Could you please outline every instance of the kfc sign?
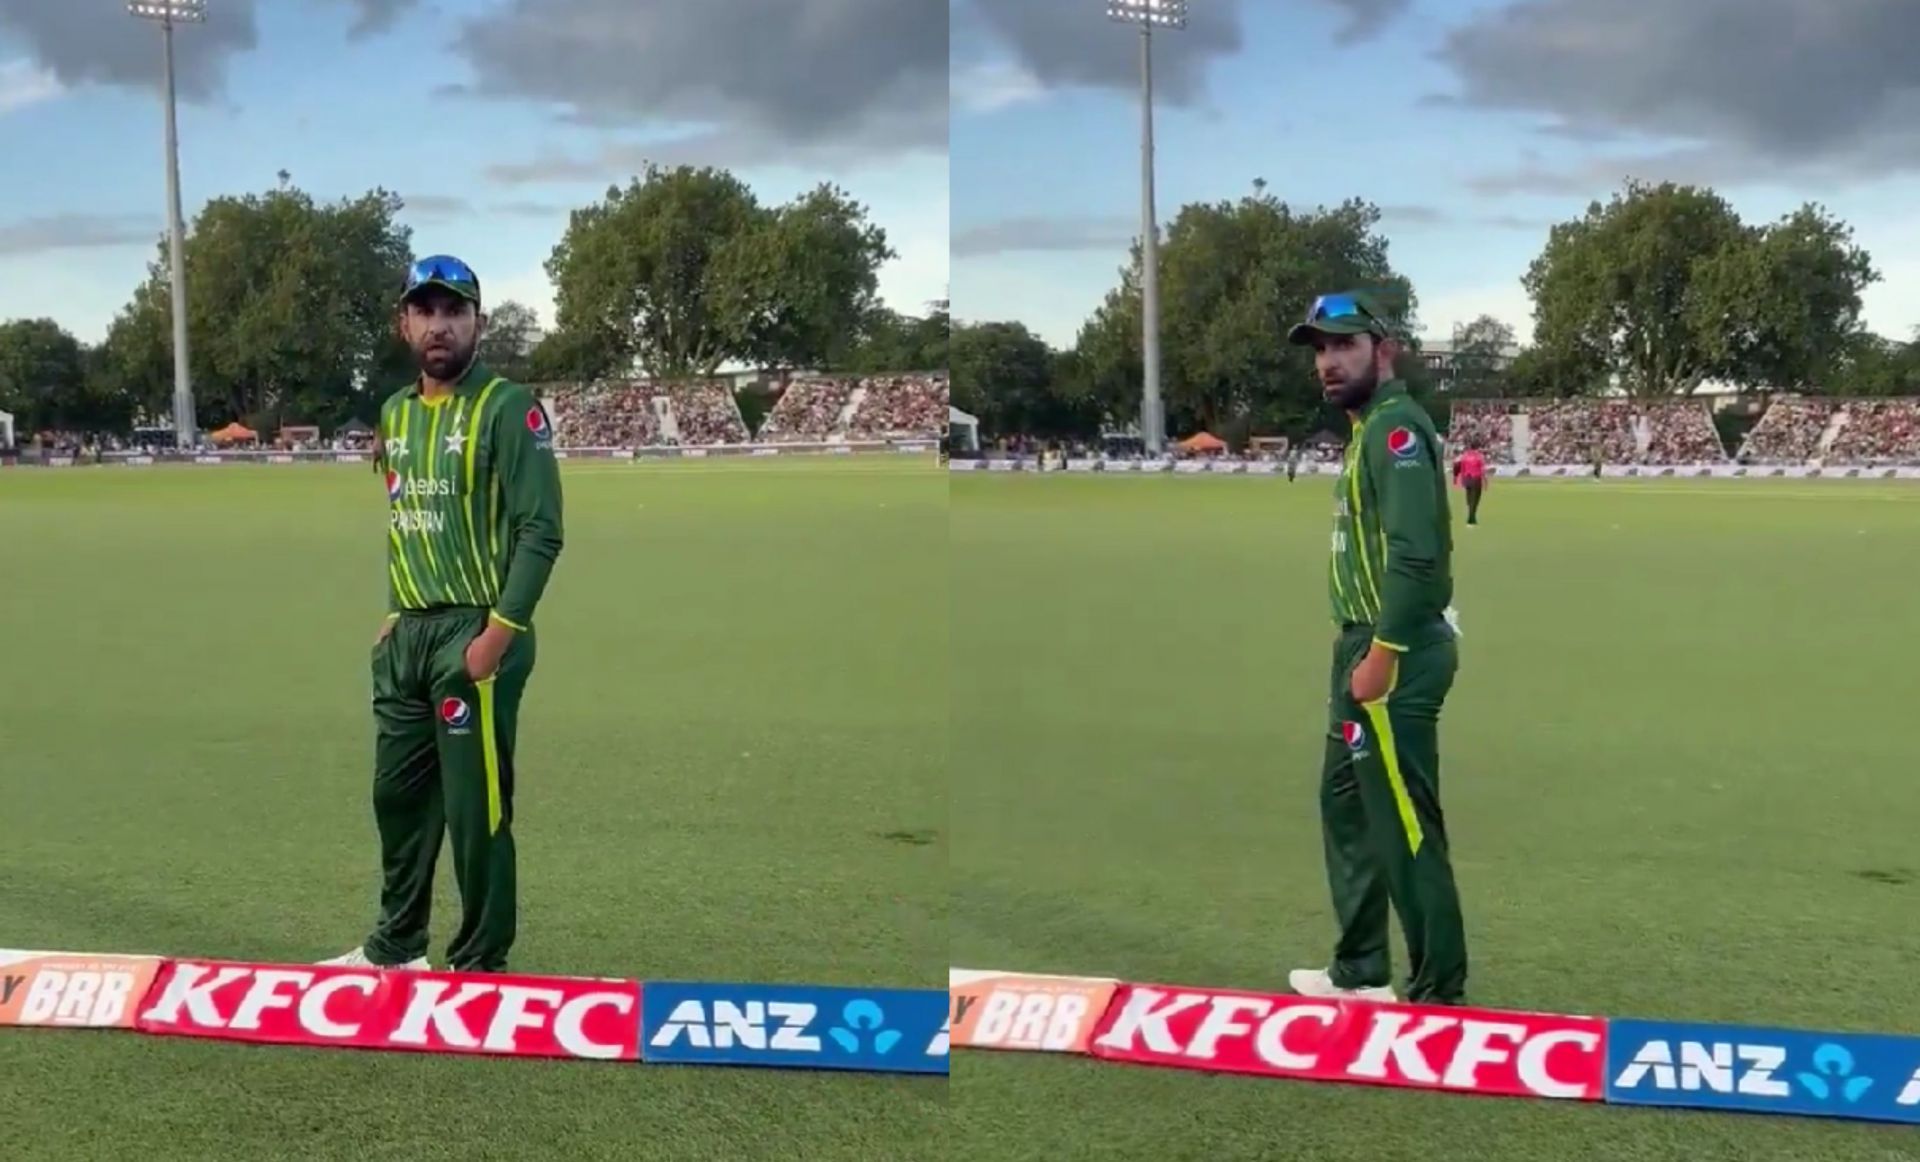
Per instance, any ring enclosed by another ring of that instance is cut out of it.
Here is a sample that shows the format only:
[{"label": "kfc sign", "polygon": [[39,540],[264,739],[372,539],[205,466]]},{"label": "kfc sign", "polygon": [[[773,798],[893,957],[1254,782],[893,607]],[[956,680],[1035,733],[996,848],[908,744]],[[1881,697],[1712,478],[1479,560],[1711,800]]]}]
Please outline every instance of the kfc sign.
[{"label": "kfc sign", "polygon": [[397,971],[180,961],[170,963],[152,990],[136,1024],[140,1032],[256,1042],[515,1056],[637,1060],[640,985],[572,978]]},{"label": "kfc sign", "polygon": [[1204,1070],[1493,1094],[1599,1101],[1604,1090],[1606,1055],[1605,1021],[1597,1018],[1551,1016],[1458,1008],[1365,1003],[1217,990],[1125,985],[1090,1046],[1094,1056],[1115,1060]]}]

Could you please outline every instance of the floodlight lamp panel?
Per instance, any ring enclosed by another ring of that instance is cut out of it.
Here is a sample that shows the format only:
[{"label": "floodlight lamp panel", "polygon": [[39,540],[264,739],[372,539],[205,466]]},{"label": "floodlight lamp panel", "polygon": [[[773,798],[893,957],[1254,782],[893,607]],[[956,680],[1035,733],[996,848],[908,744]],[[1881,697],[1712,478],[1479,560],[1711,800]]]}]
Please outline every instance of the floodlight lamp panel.
[{"label": "floodlight lamp panel", "polygon": [[129,0],[127,7],[131,14],[141,18],[179,23],[202,22],[205,18],[206,0]]},{"label": "floodlight lamp panel", "polygon": [[1154,28],[1180,29],[1185,27],[1188,11],[1188,0],[1109,0],[1107,7],[1109,19]]}]

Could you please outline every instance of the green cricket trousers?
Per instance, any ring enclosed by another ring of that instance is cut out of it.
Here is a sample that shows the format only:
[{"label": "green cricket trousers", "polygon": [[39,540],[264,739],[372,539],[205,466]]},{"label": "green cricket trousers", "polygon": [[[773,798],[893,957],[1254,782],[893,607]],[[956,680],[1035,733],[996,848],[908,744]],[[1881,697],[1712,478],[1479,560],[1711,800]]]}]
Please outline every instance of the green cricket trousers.
[{"label": "green cricket trousers", "polygon": [[1387,697],[1362,706],[1351,695],[1350,674],[1372,645],[1372,626],[1351,626],[1342,631],[1334,649],[1321,797],[1325,863],[1340,934],[1329,971],[1334,984],[1345,989],[1390,984],[1388,905],[1399,915],[1410,962],[1406,998],[1411,1002],[1457,1004],[1464,1000],[1467,960],[1461,908],[1450,859],[1439,795],[1438,719],[1458,667],[1458,644],[1451,638],[1408,650],[1398,658]]},{"label": "green cricket trousers", "polygon": [[478,607],[456,607],[403,613],[385,638],[373,648],[371,663],[376,739],[373,808],[380,839],[383,879],[379,920],[363,948],[376,964],[398,964],[426,955],[435,868],[444,835],[448,835],[462,907],[460,924],[447,949],[447,966],[454,970],[503,972],[516,930],[516,862],[512,834],[515,738],[520,700],[534,663],[536,650],[533,631],[517,633],[493,678],[475,683],[466,673],[465,648],[485,628],[489,612]]}]

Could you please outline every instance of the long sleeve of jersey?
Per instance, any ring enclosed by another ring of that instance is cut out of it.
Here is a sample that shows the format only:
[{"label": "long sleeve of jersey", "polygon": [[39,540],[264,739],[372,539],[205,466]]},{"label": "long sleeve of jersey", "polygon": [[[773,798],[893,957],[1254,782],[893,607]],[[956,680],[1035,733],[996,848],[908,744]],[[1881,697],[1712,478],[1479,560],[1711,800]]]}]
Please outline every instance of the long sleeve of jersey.
[{"label": "long sleeve of jersey", "polygon": [[491,439],[494,461],[504,500],[504,527],[508,546],[506,570],[492,615],[512,628],[525,630],[530,624],[564,544],[562,496],[558,464],[552,448],[552,426],[545,412],[528,391],[516,386],[493,415]]},{"label": "long sleeve of jersey", "polygon": [[1389,421],[1369,426],[1365,455],[1378,499],[1386,559],[1380,590],[1380,611],[1376,623],[1376,641],[1390,649],[1403,650],[1440,616],[1446,602],[1440,595],[1447,582],[1443,565],[1446,514],[1443,505],[1445,481],[1431,432],[1422,425],[1397,426]]}]

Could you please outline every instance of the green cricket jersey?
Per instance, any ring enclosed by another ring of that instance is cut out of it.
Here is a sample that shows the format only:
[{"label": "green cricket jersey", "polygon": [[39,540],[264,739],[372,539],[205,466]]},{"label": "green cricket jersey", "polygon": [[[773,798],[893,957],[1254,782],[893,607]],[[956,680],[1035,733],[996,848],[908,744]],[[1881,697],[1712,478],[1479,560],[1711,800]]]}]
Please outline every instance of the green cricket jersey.
[{"label": "green cricket jersey", "polygon": [[1402,651],[1450,636],[1443,614],[1452,600],[1450,509],[1437,431],[1424,409],[1409,396],[1404,382],[1392,380],[1382,383],[1365,411],[1357,417],[1336,486],[1330,569],[1332,613],[1337,625],[1371,625],[1380,644]]},{"label": "green cricket jersey", "polygon": [[379,457],[386,481],[390,511],[388,560],[389,610],[393,612],[453,606],[485,607],[501,623],[520,630],[528,628],[563,544],[562,495],[549,418],[529,390],[475,365],[451,393],[432,400],[422,399],[417,381],[392,395],[381,408]]}]

